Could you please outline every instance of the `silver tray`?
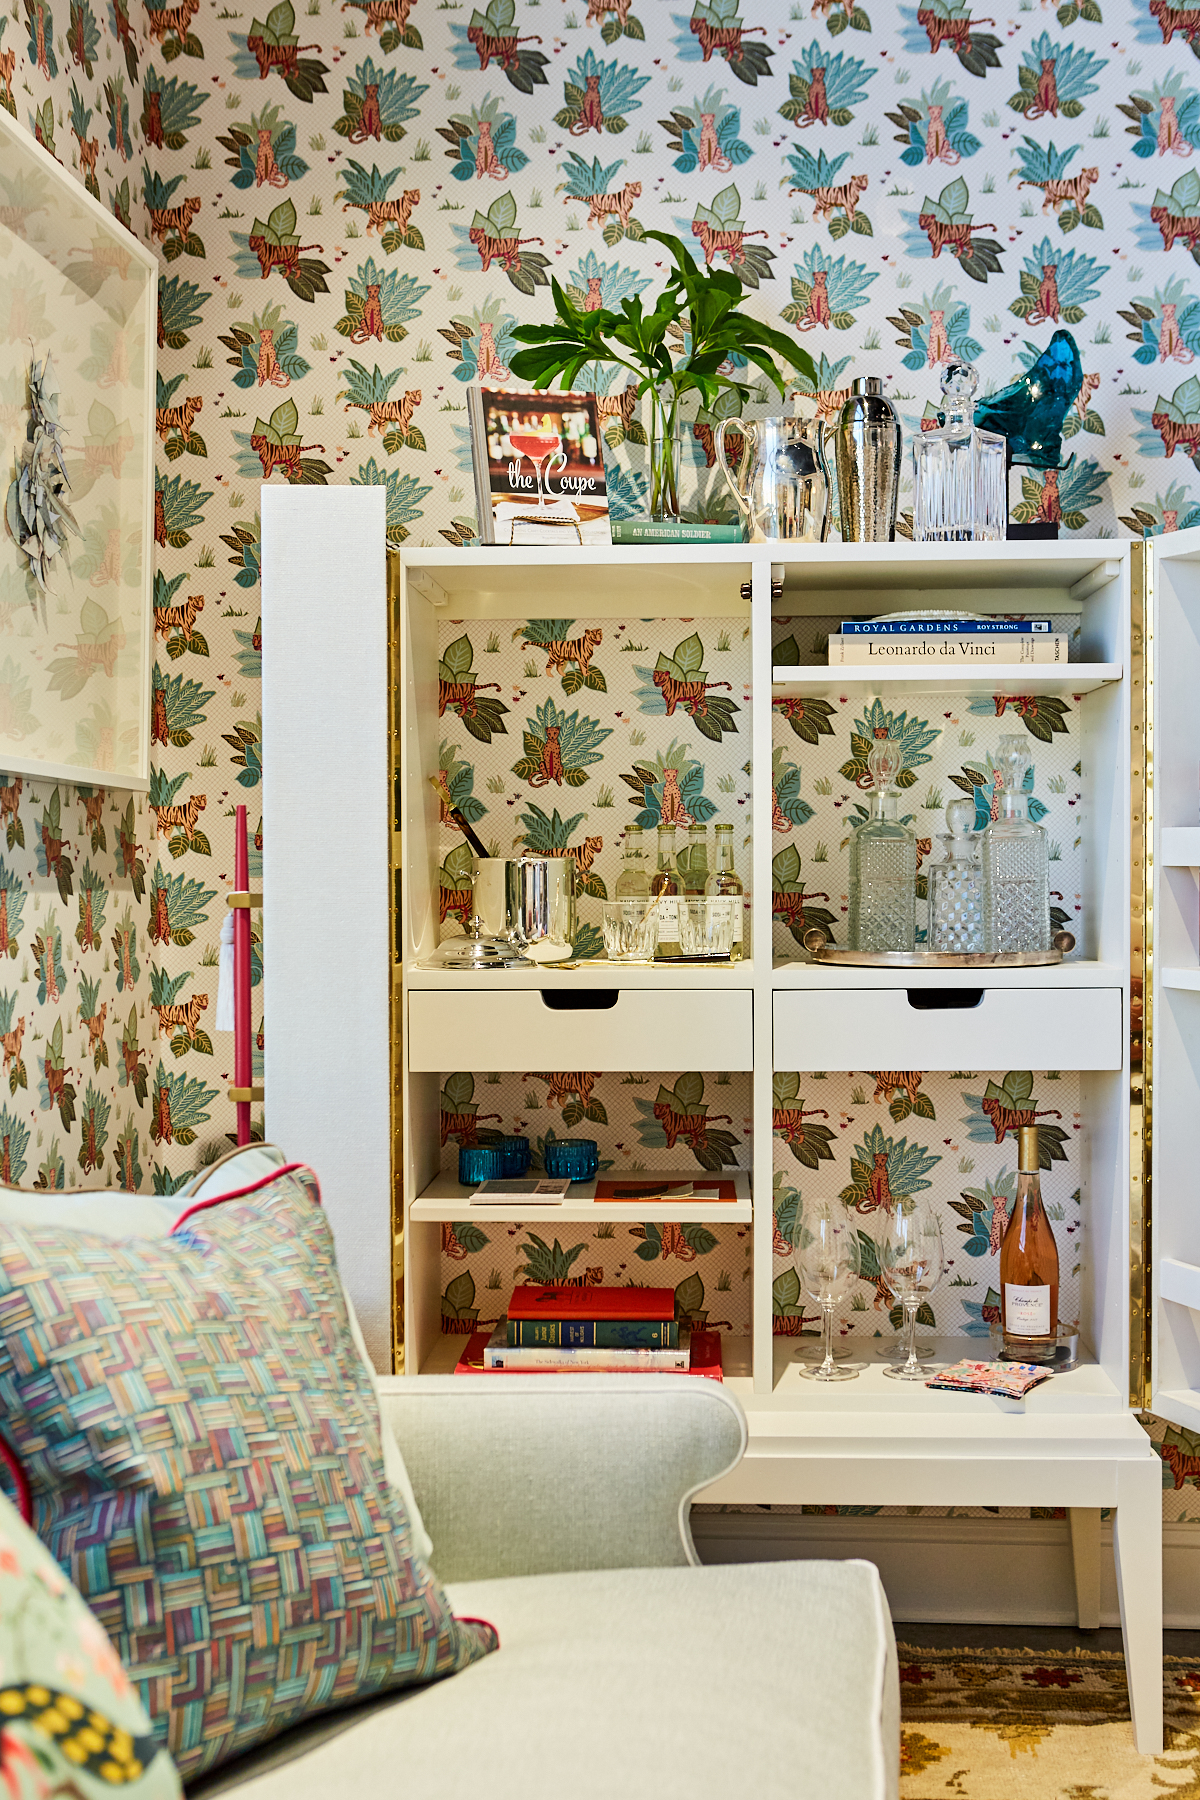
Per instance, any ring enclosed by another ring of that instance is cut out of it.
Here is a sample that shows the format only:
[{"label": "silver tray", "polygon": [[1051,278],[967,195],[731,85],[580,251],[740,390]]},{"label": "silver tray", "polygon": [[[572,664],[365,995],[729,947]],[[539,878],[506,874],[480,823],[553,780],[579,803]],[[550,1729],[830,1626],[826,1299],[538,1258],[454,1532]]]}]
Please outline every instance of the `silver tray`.
[{"label": "silver tray", "polygon": [[875,952],[854,951],[830,944],[822,928],[814,927],[803,935],[802,943],[816,961],[826,964],[875,968],[950,969],[979,969],[1050,966],[1059,964],[1065,954],[1075,948],[1075,937],[1069,932],[1055,933],[1050,951],[1017,953]]}]

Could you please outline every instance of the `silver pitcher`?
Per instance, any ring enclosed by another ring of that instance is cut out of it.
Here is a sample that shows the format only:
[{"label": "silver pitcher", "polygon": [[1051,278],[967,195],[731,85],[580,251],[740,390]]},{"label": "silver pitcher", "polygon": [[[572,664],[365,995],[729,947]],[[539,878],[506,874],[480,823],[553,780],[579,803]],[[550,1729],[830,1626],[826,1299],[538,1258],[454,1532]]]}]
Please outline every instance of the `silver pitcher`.
[{"label": "silver pitcher", "polygon": [[556,961],[569,957],[575,926],[575,864],[572,858],[550,858],[527,855],[511,858],[475,858],[473,863],[474,911],[482,920],[485,932],[516,945],[536,961]]},{"label": "silver pitcher", "polygon": [[[820,420],[778,416],[752,421],[722,420],[714,435],[714,450],[719,467],[749,527],[749,542],[786,540],[824,542],[829,526],[829,472],[825,457],[823,428]],[[725,435],[731,429],[742,434],[743,448],[736,472],[731,469],[725,450]]]},{"label": "silver pitcher", "polygon": [[834,433],[841,535],[845,542],[893,542],[900,480],[902,429],[894,409],[882,391],[882,382],[877,376],[853,380],[850,397],[842,407]]}]

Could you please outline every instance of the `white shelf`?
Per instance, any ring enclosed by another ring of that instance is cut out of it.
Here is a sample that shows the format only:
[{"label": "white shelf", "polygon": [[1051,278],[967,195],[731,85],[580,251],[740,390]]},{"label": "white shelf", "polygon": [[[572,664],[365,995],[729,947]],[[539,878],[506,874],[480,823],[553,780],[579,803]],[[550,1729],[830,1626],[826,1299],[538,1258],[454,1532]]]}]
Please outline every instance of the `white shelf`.
[{"label": "white shelf", "polygon": [[996,988],[1047,989],[1111,988],[1124,986],[1124,972],[1119,966],[1080,958],[1044,967],[972,969],[877,969],[797,960],[777,960],[772,975],[773,991],[847,989]]},{"label": "white shelf", "polygon": [[[769,1395],[754,1395],[736,1379],[731,1385],[749,1414],[753,1435],[789,1434],[788,1415],[853,1415],[886,1413],[921,1416],[921,1429],[939,1418],[959,1422],[971,1419],[1020,1430],[1022,1422],[1049,1413],[1087,1414],[1125,1412],[1128,1400],[1094,1361],[1084,1359],[1076,1370],[1056,1375],[1030,1392],[1023,1402],[929,1388],[922,1382],[898,1382],[883,1373],[888,1364],[875,1353],[894,1338],[841,1338],[839,1348],[850,1348],[854,1359],[866,1365],[854,1381],[823,1384],[804,1379],[797,1370],[795,1339],[774,1338],[774,1387]],[[948,1337],[935,1340],[935,1360],[946,1365],[961,1360],[990,1360],[992,1353],[990,1337]],[[826,1432],[834,1420],[825,1418],[820,1429]],[[804,1341],[815,1347],[815,1336]]]},{"label": "white shelf", "polygon": [[[518,1199],[511,1205],[471,1205],[473,1189],[463,1186],[450,1174],[439,1173],[409,1208],[410,1222],[471,1221],[482,1225],[486,1219],[533,1224],[540,1218],[547,1223],[593,1223],[625,1220],[631,1223],[674,1221],[690,1223],[731,1224],[751,1222],[753,1214],[748,1171],[728,1169],[719,1172],[697,1171],[695,1180],[716,1179],[734,1180],[739,1196],[735,1201],[704,1202],[690,1199],[661,1203],[595,1201],[595,1180],[574,1184],[569,1197],[559,1204],[531,1204]],[[652,1179],[656,1171],[607,1172],[605,1177],[635,1181]]]},{"label": "white shelf", "polygon": [[1034,693],[1078,697],[1123,679],[1122,663],[1073,662],[1065,666],[998,664],[979,670],[958,665],[936,669],[912,664],[874,668],[855,666],[774,666],[772,673],[773,691],[782,694],[792,693],[829,698],[859,687],[911,692],[1019,695]]},{"label": "white shelf", "polygon": [[539,965],[478,974],[423,967],[413,962],[405,968],[405,985],[410,989],[441,989],[480,993],[504,991],[595,989],[751,989],[754,971],[752,962],[716,963],[622,964],[592,961]]},{"label": "white shelf", "polygon": [[1171,867],[1200,868],[1200,826],[1192,827],[1163,827],[1161,834],[1160,863]]},{"label": "white shelf", "polygon": [[1160,975],[1161,985],[1169,989],[1200,991],[1200,968],[1194,967],[1163,968]]}]

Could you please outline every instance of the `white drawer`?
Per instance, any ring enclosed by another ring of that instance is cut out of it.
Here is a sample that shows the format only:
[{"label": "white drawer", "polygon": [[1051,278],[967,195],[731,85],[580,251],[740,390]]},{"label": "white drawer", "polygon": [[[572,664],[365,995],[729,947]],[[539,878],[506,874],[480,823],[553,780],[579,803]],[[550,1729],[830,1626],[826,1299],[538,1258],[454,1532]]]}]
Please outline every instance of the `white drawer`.
[{"label": "white drawer", "polygon": [[[556,990],[489,992],[418,990],[409,993],[407,1058],[410,1070],[443,1072],[461,1069],[498,1071],[569,1070],[751,1070],[753,1002],[750,990],[727,992],[694,989]],[[614,1003],[597,1007],[597,998]]]},{"label": "white drawer", "polygon": [[942,996],[980,999],[976,1006],[914,1007],[909,999],[930,1000],[930,989],[851,989],[827,989],[777,993],[774,998],[774,1067],[783,1070],[843,1070],[864,1068],[867,1062],[879,1068],[927,1070],[1037,1068],[1088,1070],[1121,1068],[1123,1060],[1123,1012],[1121,989],[1024,989],[940,990]]}]

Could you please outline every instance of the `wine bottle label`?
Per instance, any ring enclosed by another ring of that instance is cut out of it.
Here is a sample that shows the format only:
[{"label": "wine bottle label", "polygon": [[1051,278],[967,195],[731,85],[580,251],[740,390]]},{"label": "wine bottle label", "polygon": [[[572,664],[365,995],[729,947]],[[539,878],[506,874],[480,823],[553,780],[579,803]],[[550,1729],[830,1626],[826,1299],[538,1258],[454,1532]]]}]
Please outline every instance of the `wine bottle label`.
[{"label": "wine bottle label", "polygon": [[1028,1286],[1004,1283],[1004,1329],[1011,1335],[1021,1337],[1048,1337],[1051,1331],[1051,1290],[1048,1285]]},{"label": "wine bottle label", "polygon": [[678,902],[676,896],[660,896],[658,900],[659,940],[665,943],[677,943],[679,935],[678,922]]},{"label": "wine bottle label", "polygon": [[740,946],[743,940],[743,905],[741,899],[734,899],[731,903],[733,907],[733,929],[732,944]]}]

